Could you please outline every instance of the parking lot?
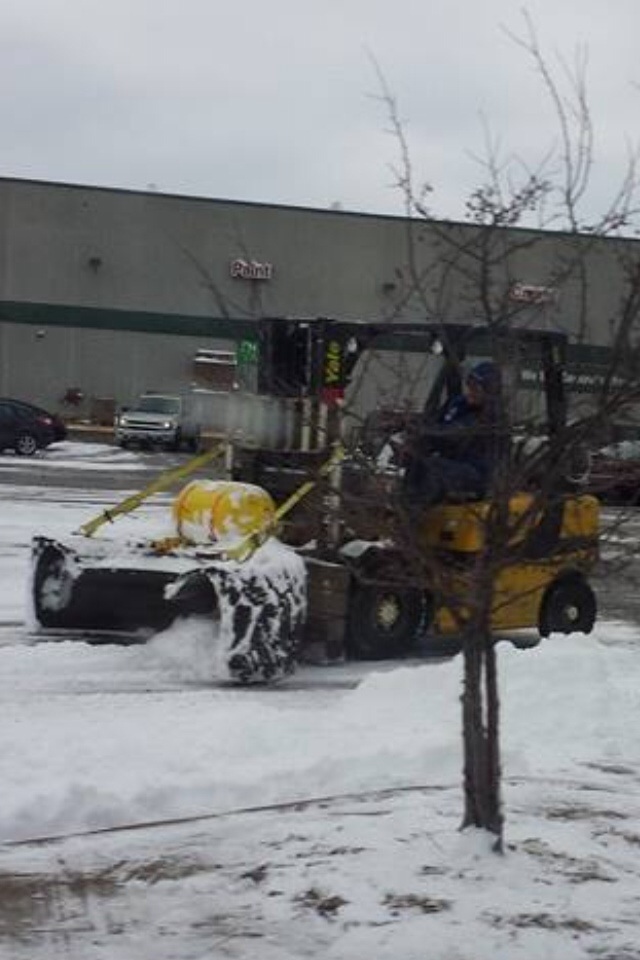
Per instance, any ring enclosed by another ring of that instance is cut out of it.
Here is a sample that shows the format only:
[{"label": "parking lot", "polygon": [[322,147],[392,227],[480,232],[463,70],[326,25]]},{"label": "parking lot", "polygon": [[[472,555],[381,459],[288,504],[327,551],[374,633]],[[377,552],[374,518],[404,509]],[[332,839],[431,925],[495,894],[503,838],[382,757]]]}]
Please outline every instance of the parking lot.
[{"label": "parking lot", "polygon": [[[96,504],[113,503],[129,492],[144,488],[162,472],[188,462],[192,454],[162,451],[122,450],[112,444],[110,430],[78,432],[72,439],[54,445],[31,458],[18,457],[10,452],[0,456],[0,486],[40,488],[39,497],[90,500]],[[594,580],[601,612],[608,618],[630,619],[640,624],[640,507],[623,507],[605,506],[602,512],[602,562]],[[198,471],[197,476],[218,477],[222,476],[222,461],[215,461]]]}]

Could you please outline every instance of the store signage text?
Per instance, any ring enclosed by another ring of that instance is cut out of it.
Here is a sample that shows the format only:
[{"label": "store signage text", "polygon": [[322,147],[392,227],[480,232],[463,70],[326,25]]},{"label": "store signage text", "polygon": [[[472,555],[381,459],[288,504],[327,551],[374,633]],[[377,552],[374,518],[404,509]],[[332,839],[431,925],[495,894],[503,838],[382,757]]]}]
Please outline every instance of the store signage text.
[{"label": "store signage text", "polygon": [[[630,383],[620,376],[613,375],[605,368],[600,368],[584,366],[577,366],[563,371],[563,380],[567,390],[576,393],[596,393],[603,389],[607,381],[610,390],[615,389],[619,391],[625,388],[630,391]],[[541,369],[525,368],[519,371],[519,384],[525,389],[541,389],[544,383],[544,375]]]},{"label": "store signage text", "polygon": [[509,297],[512,301],[529,304],[536,305],[554,302],[557,295],[557,291],[555,287],[522,283],[518,282],[513,285],[509,292]]},{"label": "store signage text", "polygon": [[248,261],[241,258],[236,258],[230,262],[230,276],[235,279],[249,280],[268,281],[273,278],[274,268],[272,263],[268,262],[261,262],[254,260]]}]

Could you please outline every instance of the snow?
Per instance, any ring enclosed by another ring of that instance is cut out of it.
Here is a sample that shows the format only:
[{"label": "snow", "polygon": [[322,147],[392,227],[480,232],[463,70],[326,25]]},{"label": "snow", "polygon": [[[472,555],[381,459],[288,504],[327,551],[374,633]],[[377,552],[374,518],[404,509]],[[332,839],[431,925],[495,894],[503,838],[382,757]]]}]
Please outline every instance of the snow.
[{"label": "snow", "polygon": [[[553,637],[525,652],[506,642],[499,644],[507,851],[503,858],[491,853],[485,834],[458,830],[461,813],[460,659],[301,668],[277,687],[240,689],[212,682],[214,627],[201,618],[180,622],[145,645],[123,647],[34,639],[27,622],[28,544],[33,533],[63,536],[102,508],[72,501],[67,492],[1,486],[0,497],[0,959],[15,960],[61,957],[76,960],[182,960],[202,958],[359,960],[364,957],[442,960],[636,960],[640,955],[640,737],[640,657],[636,624],[604,621],[590,637]],[[169,502],[157,497],[128,523],[134,531],[159,522]]]},{"label": "snow", "polygon": [[27,460],[8,452],[0,453],[0,469],[24,468],[30,464],[35,464],[40,468],[54,471],[75,466],[80,462],[84,471],[102,471],[112,469],[120,471],[137,471],[149,466],[134,452],[122,450],[121,448],[104,443],[60,441],[37,453],[35,458]]}]

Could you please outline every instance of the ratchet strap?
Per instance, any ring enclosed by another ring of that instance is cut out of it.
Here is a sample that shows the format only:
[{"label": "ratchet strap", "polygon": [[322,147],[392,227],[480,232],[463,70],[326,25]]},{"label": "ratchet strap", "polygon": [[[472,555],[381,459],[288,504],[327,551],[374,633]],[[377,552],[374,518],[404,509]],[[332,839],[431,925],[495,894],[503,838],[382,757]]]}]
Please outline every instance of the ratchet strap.
[{"label": "ratchet strap", "polygon": [[244,561],[250,558],[257,548],[263,544],[268,538],[277,532],[279,522],[306,496],[316,487],[319,481],[329,475],[332,471],[345,457],[344,447],[340,444],[336,444],[331,455],[317,470],[314,477],[305,482],[282,503],[277,507],[273,518],[269,524],[264,527],[245,536],[238,544],[224,549],[223,553],[224,559],[232,559]]},{"label": "ratchet strap", "polygon": [[222,454],[226,446],[226,442],[219,442],[210,449],[198,455],[179,467],[166,471],[150,484],[142,490],[129,496],[111,508],[102,512],[97,516],[80,527],[79,532],[85,536],[90,537],[101,527],[107,523],[113,522],[115,518],[132,512],[146,500],[154,494],[168,490],[178,481],[183,479],[217,458]]}]

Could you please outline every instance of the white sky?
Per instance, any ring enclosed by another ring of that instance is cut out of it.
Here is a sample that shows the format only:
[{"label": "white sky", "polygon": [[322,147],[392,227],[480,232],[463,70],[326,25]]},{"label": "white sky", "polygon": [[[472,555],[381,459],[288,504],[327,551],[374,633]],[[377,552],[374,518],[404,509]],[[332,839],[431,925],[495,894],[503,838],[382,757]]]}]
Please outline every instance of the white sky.
[{"label": "white sky", "polygon": [[[4,0],[0,8],[0,175],[145,189],[151,184],[161,191],[257,201],[400,213],[403,207],[388,166],[397,159],[371,59],[373,55],[400,105],[418,179],[427,179],[438,188],[437,212],[454,217],[462,215],[461,197],[480,175],[469,152],[483,152],[483,116],[504,147],[532,163],[555,142],[554,118],[531,63],[503,29],[524,33],[521,5],[510,0],[431,0],[430,4],[406,0],[272,0],[268,5],[251,0],[236,4],[212,0]],[[597,134],[594,204],[601,210],[625,168],[628,143],[636,142],[640,73],[636,55],[640,8],[637,0],[530,0],[527,7],[551,64],[557,52],[571,62],[580,43],[588,48],[590,101]]]}]

